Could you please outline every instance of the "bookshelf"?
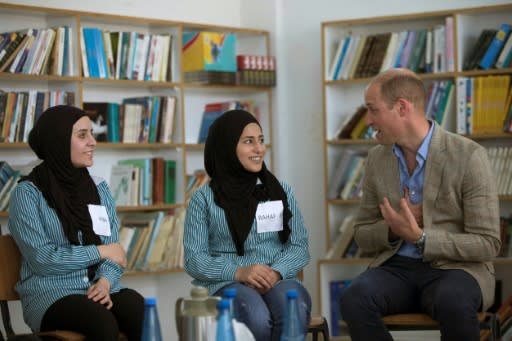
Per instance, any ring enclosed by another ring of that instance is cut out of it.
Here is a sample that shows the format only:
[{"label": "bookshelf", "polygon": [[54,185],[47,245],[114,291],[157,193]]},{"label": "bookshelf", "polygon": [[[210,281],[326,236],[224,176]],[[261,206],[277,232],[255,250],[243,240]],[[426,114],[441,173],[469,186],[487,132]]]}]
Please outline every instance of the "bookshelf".
[{"label": "bookshelf", "polygon": [[[331,71],[338,47],[346,36],[368,36],[386,33],[399,33],[405,31],[418,31],[432,29],[438,26],[446,25],[448,17],[452,18],[453,28],[450,38],[453,42],[453,69],[447,68],[428,73],[418,72],[428,88],[435,81],[452,81],[454,85],[460,77],[479,77],[501,75],[512,75],[512,68],[481,70],[463,70],[463,64],[483,29],[498,29],[501,23],[511,23],[512,4],[468,8],[394,16],[375,17],[335,21],[321,22],[323,118],[323,133],[325,208],[326,230],[325,253],[332,247],[339,227],[345,217],[356,212],[359,201],[358,197],[343,199],[329,195],[338,162],[347,150],[353,150],[364,154],[377,143],[371,139],[336,139],[339,128],[347,117],[351,116],[364,101],[364,91],[372,77],[355,77],[343,77],[336,79]],[[367,267],[371,259],[363,258],[337,258],[335,259],[319,259],[317,263],[317,286],[321,315],[331,316],[330,281],[354,278]],[[512,146],[512,135],[502,132],[495,131],[471,134],[463,134],[486,147]],[[496,278],[503,281],[503,297],[509,296],[512,285],[512,258],[497,258],[495,262]],[[457,96],[454,90],[452,100],[448,101],[445,112],[448,118],[446,126],[449,131],[457,132]],[[509,192],[500,196],[500,208],[502,216],[509,216],[512,211],[512,201]],[[341,334],[332,339],[341,341],[347,338],[346,331],[341,330]]]},{"label": "bookshelf", "polygon": [[[236,54],[255,55],[270,55],[270,32],[257,29],[210,25],[197,23],[94,13],[89,12],[0,3],[0,32],[18,31],[32,28],[43,29],[65,26],[70,28],[72,47],[70,51],[69,72],[64,75],[37,75],[6,72],[0,72],[0,90],[21,92],[31,90],[48,91],[62,90],[74,93],[74,104],[82,108],[84,102],[111,102],[122,103],[124,98],[147,96],[175,96],[176,102],[172,139],[171,143],[112,143],[100,142],[96,145],[94,166],[90,168],[90,173],[110,180],[110,168],[122,159],[148,158],[159,157],[176,160],[176,203],[140,206],[118,206],[118,212],[121,217],[126,213],[159,211],[174,212],[180,209],[186,209],[185,195],[188,176],[198,169],[203,169],[203,155],[204,145],[197,143],[202,114],[206,103],[233,101],[252,100],[259,109],[259,117],[268,141],[272,141],[272,87],[266,86],[201,84],[185,81],[184,64],[182,56],[182,37],[189,32],[204,31],[233,34],[236,38]],[[80,29],[92,27],[111,32],[134,32],[150,35],[171,35],[168,77],[164,80],[104,79],[84,76]],[[12,165],[26,165],[35,161],[35,156],[25,142],[0,142],[1,160],[6,160]],[[153,275],[172,274],[183,269],[171,269],[164,271],[140,271],[130,272],[130,276],[138,278]],[[272,145],[267,144],[267,165],[272,166]],[[0,224],[7,226],[8,212],[0,212]]]}]

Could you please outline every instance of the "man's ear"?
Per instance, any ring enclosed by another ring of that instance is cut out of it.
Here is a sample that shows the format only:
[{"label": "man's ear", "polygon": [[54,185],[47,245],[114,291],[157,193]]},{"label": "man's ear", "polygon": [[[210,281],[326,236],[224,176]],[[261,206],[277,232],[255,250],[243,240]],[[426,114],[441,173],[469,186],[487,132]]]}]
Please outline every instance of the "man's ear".
[{"label": "man's ear", "polygon": [[398,112],[400,116],[402,116],[408,113],[412,110],[412,105],[410,102],[403,98],[399,98],[396,103]]}]

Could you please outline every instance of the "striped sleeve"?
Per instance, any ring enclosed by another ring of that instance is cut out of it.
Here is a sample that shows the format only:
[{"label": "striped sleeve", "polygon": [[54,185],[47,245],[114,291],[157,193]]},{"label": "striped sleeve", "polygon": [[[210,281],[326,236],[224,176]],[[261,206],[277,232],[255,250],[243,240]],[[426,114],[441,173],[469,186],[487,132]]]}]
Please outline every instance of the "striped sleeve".
[{"label": "striped sleeve", "polygon": [[[49,275],[64,274],[85,268],[100,261],[100,256],[96,246],[92,245],[87,246],[71,245],[63,235],[60,222],[54,211],[47,206],[41,192],[30,182],[24,181],[16,185],[10,200],[9,230],[34,273],[42,275]],[[60,227],[49,232],[42,227],[50,225]],[[59,238],[52,238],[46,233],[51,233]],[[44,207],[39,203],[44,202]]]}]

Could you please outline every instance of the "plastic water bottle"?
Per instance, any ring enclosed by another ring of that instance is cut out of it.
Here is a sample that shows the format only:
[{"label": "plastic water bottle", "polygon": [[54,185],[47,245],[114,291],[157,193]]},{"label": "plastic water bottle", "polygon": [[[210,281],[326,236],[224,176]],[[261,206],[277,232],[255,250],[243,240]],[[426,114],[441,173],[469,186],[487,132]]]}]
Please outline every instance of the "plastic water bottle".
[{"label": "plastic water bottle", "polygon": [[298,305],[297,298],[298,295],[296,290],[288,290],[287,293],[287,299],[284,322],[280,340],[283,341],[304,341],[305,337],[304,331],[305,329],[300,320],[299,315]]},{"label": "plastic water bottle", "polygon": [[216,341],[235,341],[234,331],[232,319],[230,312],[230,302],[226,299],[221,299],[217,304],[218,314],[216,334]]},{"label": "plastic water bottle", "polygon": [[223,291],[224,298],[228,300],[230,304],[230,312],[232,319],[236,320],[238,319],[238,315],[236,309],[235,300],[237,293],[236,288],[228,288]]},{"label": "plastic water bottle", "polygon": [[144,317],[142,335],[141,341],[162,341],[162,338],[160,326],[158,313],[156,305],[156,297],[149,297],[144,299]]}]

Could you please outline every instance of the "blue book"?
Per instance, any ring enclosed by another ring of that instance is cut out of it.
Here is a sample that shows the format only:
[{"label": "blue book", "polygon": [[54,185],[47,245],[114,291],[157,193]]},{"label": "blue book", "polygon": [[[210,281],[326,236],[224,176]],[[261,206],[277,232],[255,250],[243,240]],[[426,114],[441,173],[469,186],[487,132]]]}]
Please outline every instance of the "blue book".
[{"label": "blue book", "polygon": [[149,127],[149,133],[148,142],[151,143],[155,143],[157,139],[158,132],[159,126],[158,128],[158,124],[160,121],[160,106],[161,98],[157,96],[153,96],[152,98],[151,109],[151,113]]},{"label": "blue book", "polygon": [[340,336],[341,332],[340,327],[340,322],[342,319],[340,308],[341,300],[342,295],[345,289],[351,284],[352,280],[334,280],[329,282],[330,290],[330,309],[331,317],[330,321],[331,333],[332,336]]},{"label": "blue book", "polygon": [[205,111],[202,118],[201,123],[198,140],[198,143],[205,143],[208,135],[208,131],[211,125],[216,119],[222,115],[224,111]]},{"label": "blue book", "polygon": [[350,41],[351,37],[350,36],[346,36],[343,41],[343,45],[341,53],[336,65],[332,80],[336,80],[339,78],[339,74],[343,60],[346,54]]},{"label": "blue book", "polygon": [[69,57],[69,49],[70,41],[69,37],[70,33],[70,27],[65,26],[64,29],[64,36],[63,51],[62,68],[61,70],[57,70],[58,74],[58,75],[67,76],[71,76],[72,72],[69,68],[70,64]]},{"label": "blue book", "polygon": [[408,39],[409,34],[411,34],[411,31],[407,31],[407,33],[402,36],[401,34],[401,38],[398,43],[399,44],[397,50],[396,57],[393,66],[396,68],[401,66],[400,62],[402,58],[402,54],[404,50],[404,48]]},{"label": "blue book", "polygon": [[489,69],[493,67],[496,60],[500,52],[503,47],[511,29],[511,25],[502,22],[498,31],[491,42],[479,64],[482,69]]},{"label": "blue book", "polygon": [[84,40],[86,47],[86,52],[87,62],[89,69],[89,76],[92,78],[99,78],[99,71],[98,62],[96,56],[96,47],[94,39],[94,28],[82,28],[83,32]]},{"label": "blue book", "polygon": [[155,215],[153,223],[153,227],[146,252],[143,259],[142,265],[142,269],[146,269],[148,265],[149,259],[150,256],[153,249],[154,243],[157,236],[160,230],[161,224],[163,219],[165,215],[163,211],[159,211],[155,213]]},{"label": "blue book", "polygon": [[119,103],[109,103],[108,107],[107,116],[107,141],[113,143],[120,143],[119,124]]}]

